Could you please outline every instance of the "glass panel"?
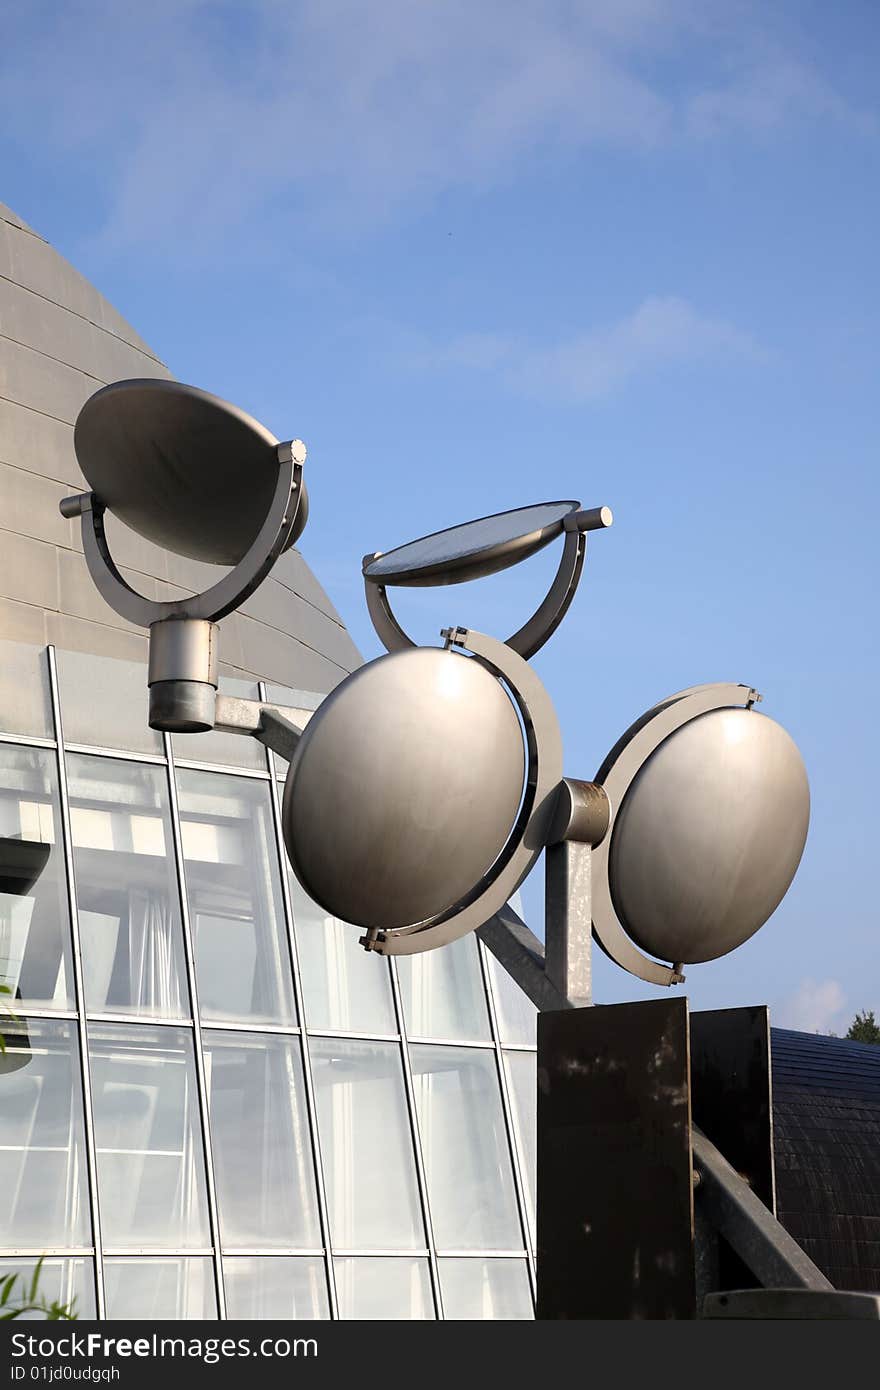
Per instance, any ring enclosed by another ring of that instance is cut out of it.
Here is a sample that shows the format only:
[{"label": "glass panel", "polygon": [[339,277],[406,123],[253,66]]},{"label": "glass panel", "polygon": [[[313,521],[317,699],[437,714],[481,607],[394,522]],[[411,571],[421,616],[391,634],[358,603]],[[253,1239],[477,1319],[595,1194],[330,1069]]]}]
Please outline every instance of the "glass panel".
[{"label": "glass panel", "polygon": [[415,1093],[435,1240],[439,1249],[522,1249],[523,1239],[517,1209],[507,1134],[503,1116],[498,1075],[494,1053],[472,1049],[413,1044],[411,1051]]},{"label": "glass panel", "polygon": [[0,714],[0,730],[5,733],[54,738],[48,671],[47,648],[3,640],[0,644],[0,668],[3,672],[3,699]]},{"label": "glass panel", "polygon": [[273,827],[268,783],[235,776],[182,770],[178,775],[182,835],[190,916],[194,937],[200,1010],[203,1019],[291,1024],[296,1022],[289,951],[284,922],[278,857]]},{"label": "glass panel", "polygon": [[444,1313],[446,1320],[530,1320],[535,1318],[526,1261],[507,1259],[442,1258],[438,1262]]},{"label": "glass panel", "polygon": [[73,1023],[62,1021],[22,1019],[2,1024],[6,1052],[0,1055],[0,1238],[7,1248],[46,1248],[91,1245],[78,1041]]},{"label": "glass panel", "polygon": [[104,1243],[107,1247],[182,1248],[210,1245],[205,1189],[205,1174],[190,1031],[173,1027],[152,1028],[142,1025],[92,1025],[89,1030],[100,1203]]},{"label": "glass panel", "polygon": [[61,837],[57,771],[54,751],[0,744],[0,985],[23,1007],[70,1009],[73,1005],[68,901]]},{"label": "glass panel", "polygon": [[258,1034],[222,1033],[206,1029],[203,1035],[209,1091],[213,1149],[222,1242],[225,1247],[318,1247],[322,1246],[315,1194],[315,1173],[307,1122],[299,1040]]},{"label": "glass panel", "polygon": [[537,1046],[537,1010],[508,973],[487,949],[486,953],[501,1042],[505,1044],[525,1044]]},{"label": "glass panel", "polygon": [[310,899],[291,872],[289,876],[299,954],[304,1009],[309,1027],[322,1029],[397,1034],[387,959],[373,952],[368,953],[357,943],[362,930],[328,915]]},{"label": "glass panel", "polygon": [[66,742],[162,754],[164,746],[161,735],[148,726],[149,702],[146,664],[58,649],[56,655],[64,737]]},{"label": "glass panel", "polygon": [[521,1168],[521,1174],[525,1188],[532,1239],[534,1244],[535,1238],[536,1150],[537,1142],[537,1054],[533,1052],[504,1052],[504,1060],[515,1127]]},{"label": "glass panel", "polygon": [[179,1257],[171,1258],[105,1259],[106,1317],[111,1320],[159,1321],[164,1320],[209,1320],[217,1318],[217,1310],[213,1263],[210,1258]]},{"label": "glass panel", "polygon": [[143,1016],[181,1017],[189,1014],[179,903],[165,768],[71,753],[67,761],[76,887],[87,1008],[96,1012],[127,1012]]},{"label": "glass panel", "polygon": [[423,1259],[379,1258],[344,1258],[334,1260],[335,1275],[340,1318],[344,1320],[433,1320],[435,1316],[427,1261]]},{"label": "glass panel", "polygon": [[490,1035],[488,1014],[475,934],[472,933],[440,949],[397,958],[398,975],[407,1031],[410,1035],[443,1039],[489,1040]]},{"label": "glass panel", "polygon": [[[93,1260],[83,1258],[45,1258],[42,1263],[37,1290],[37,1301],[62,1303],[79,1319],[95,1319],[96,1309]],[[34,1259],[0,1260],[0,1283],[10,1274],[21,1275],[28,1288],[23,1291],[21,1283],[17,1284],[5,1312],[24,1301],[23,1294],[28,1292],[38,1260]],[[21,1314],[19,1320],[46,1319],[43,1313],[34,1311]]]},{"label": "glass panel", "polygon": [[321,1320],[329,1318],[326,1271],[323,1258],[239,1257],[224,1258],[223,1267],[228,1318],[244,1320]]},{"label": "glass panel", "polygon": [[397,1044],[311,1038],[310,1046],[332,1241],[340,1249],[401,1250],[424,1247],[426,1243],[418,1196],[412,1139],[409,1124],[399,1049]]},{"label": "glass panel", "polygon": [[[267,770],[265,747],[251,736],[210,731],[198,734],[172,734],[172,747],[175,758],[238,767]],[[259,686],[252,681],[220,675],[217,688],[219,693],[251,700],[259,700]]]}]

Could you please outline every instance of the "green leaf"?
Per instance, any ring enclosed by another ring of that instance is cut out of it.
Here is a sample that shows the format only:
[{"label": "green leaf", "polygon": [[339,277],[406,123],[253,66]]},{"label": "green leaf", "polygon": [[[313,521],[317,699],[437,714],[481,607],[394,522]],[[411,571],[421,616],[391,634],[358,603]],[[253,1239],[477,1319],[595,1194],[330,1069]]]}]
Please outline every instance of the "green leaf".
[{"label": "green leaf", "polygon": [[0,1306],[6,1305],[17,1280],[18,1276],[14,1273],[5,1277],[0,1285]]},{"label": "green leaf", "polygon": [[36,1302],[40,1276],[43,1263],[44,1257],[40,1257],[35,1267],[28,1295],[28,1300],[32,1303]]}]

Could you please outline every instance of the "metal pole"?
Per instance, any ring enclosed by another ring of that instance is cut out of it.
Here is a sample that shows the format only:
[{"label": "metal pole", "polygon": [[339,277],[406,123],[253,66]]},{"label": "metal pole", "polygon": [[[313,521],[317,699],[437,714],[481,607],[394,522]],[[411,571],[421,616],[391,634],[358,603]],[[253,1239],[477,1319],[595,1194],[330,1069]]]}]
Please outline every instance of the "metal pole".
[{"label": "metal pole", "polygon": [[[307,1032],[305,1006],[302,987],[286,853],[284,848],[278,787],[271,748],[267,745],[266,752],[276,849],[279,861],[281,886],[293,982],[294,998],[300,1030],[301,1054],[308,1126],[311,1138],[319,1221],[324,1247],[325,1275],[327,1287],[330,1318],[337,1321],[339,1313],[332,1239],[317,1116],[317,1108]],[[265,699],[266,686],[262,681],[259,686],[261,699]]]},{"label": "metal pole", "polygon": [[549,982],[568,1000],[572,1008],[592,1005],[591,955],[592,951],[591,879],[591,845],[566,839],[560,843],[548,846],[545,852],[545,971]]},{"label": "metal pole", "polygon": [[196,1083],[203,1134],[203,1159],[205,1163],[209,1221],[212,1236],[215,1282],[218,1304],[218,1318],[226,1319],[226,1304],[220,1228],[210,1123],[210,1109],[198,998],[194,948],[185,875],[185,867],[174,761],[170,733],[162,734],[165,746],[174,856],[177,870],[186,971],[192,1018]]},{"label": "metal pole", "polygon": [[84,1123],[88,1188],[93,1233],[95,1262],[96,1311],[98,1319],[104,1319],[106,1312],[102,1238],[100,1216],[93,1102],[81,949],[73,859],[73,848],[63,734],[63,726],[54,645],[47,648],[50,691],[55,733],[62,837],[72,939],[72,959],[84,1107]]}]

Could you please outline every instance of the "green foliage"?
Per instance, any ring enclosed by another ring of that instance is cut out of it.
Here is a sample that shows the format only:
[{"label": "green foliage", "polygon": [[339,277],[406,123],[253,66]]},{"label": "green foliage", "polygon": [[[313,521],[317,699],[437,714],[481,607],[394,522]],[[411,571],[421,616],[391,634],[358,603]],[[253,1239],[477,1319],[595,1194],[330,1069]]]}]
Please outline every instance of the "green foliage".
[{"label": "green foliage", "polygon": [[41,1257],[35,1267],[29,1284],[24,1275],[11,1274],[0,1280],[0,1320],[15,1320],[29,1313],[41,1314],[45,1320],[76,1320],[77,1315],[74,1309],[75,1300],[66,1306],[54,1300],[50,1301],[40,1292],[39,1284],[43,1261]]},{"label": "green foliage", "polygon": [[857,1013],[853,1022],[845,1035],[847,1039],[865,1043],[880,1044],[880,1025],[875,1018],[873,1010],[866,1010]]}]

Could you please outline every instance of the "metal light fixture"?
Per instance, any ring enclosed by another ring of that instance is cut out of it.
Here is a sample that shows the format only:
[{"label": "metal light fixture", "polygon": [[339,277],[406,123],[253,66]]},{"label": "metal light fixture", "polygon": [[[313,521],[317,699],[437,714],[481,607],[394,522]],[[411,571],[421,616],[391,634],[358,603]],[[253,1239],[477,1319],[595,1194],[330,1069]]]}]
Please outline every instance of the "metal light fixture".
[{"label": "metal light fixture", "polygon": [[[365,949],[387,955],[413,954],[449,943],[474,929],[545,1017],[538,1044],[543,1081],[571,1080],[577,1052],[584,1074],[631,1063],[615,1143],[653,1153],[634,1117],[664,1136],[684,1194],[669,1220],[692,1280],[694,1182],[706,1187],[709,1219],[762,1279],[823,1290],[826,1279],[691,1119],[687,1000],[665,1000],[662,1019],[638,1023],[629,1005],[609,1062],[607,1031],[590,1010],[556,1057],[553,1031],[568,1010],[591,1003],[591,940],[629,973],[661,986],[680,983],[684,964],[723,957],[755,933],[780,903],[798,867],[809,823],[809,788],[800,754],[785,731],[753,708],[760,697],[750,685],[711,684],[679,692],[650,709],[616,742],[592,782],[564,776],[561,733],[550,696],[527,660],[548,640],[568,610],[583,571],[587,533],[610,526],[611,511],[558,500],[481,518],[363,559],[368,612],[388,654],[351,673],[313,712],[221,696],[216,692],[217,624],[252,592],[305,525],[304,445],[282,444],[243,412],[194,388],[158,381],[129,381],[106,387],[86,402],[75,427],[76,454],[94,491],[64,501],[62,513],[81,516],[85,556],[96,586],[118,613],[150,630],[150,724],[159,729],[191,733],[213,728],[253,736],[289,760],[281,822],[290,864],[305,890],[327,911],[362,928]],[[456,625],[443,630],[443,648],[417,648],[392,613],[388,589],[454,584],[496,573],[562,538],[557,574],[530,618],[504,641]],[[152,542],[233,569],[202,595],[165,604],[148,601],[124,582],[110,555],[102,525],[106,508]],[[538,941],[509,906],[509,898],[544,854],[547,944]],[[564,1211],[564,1235],[555,1245],[563,1286],[578,1282],[589,1225],[577,1227],[578,1254],[566,1264],[571,1223]],[[569,1126],[557,1168],[573,1191],[584,1184]],[[678,1267],[666,1246],[644,1279],[659,1286],[659,1307]],[[618,1280],[636,1310],[644,1306],[637,1245],[635,1269]],[[675,1062],[672,1107],[656,1069],[668,1054]],[[626,1048],[641,1027],[644,1056]],[[545,1153],[544,1182],[560,1186]],[[539,1202],[539,1222],[554,1202]]]},{"label": "metal light fixture", "polygon": [[[282,443],[243,410],[194,387],[155,378],[118,381],[97,391],[83,406],[76,421],[74,443],[79,463],[93,491],[64,499],[59,506],[64,517],[81,516],[83,549],[90,574],[101,595],[120,616],[150,630],[150,727],[175,732],[199,732],[214,728],[219,620],[240,606],[268,574],[278,558],[303,533],[309,506],[301,474],[307,451],[299,439]],[[233,568],[202,594],[162,603],[140,595],[123,579],[111,556],[104,527],[106,509],[146,539],[189,558]]]},{"label": "metal light fixture", "polygon": [[[303,887],[326,911],[363,929],[362,945],[383,954],[409,954],[440,946],[478,928],[528,991],[537,988],[508,901],[546,850],[548,916],[544,987],[563,998],[590,999],[590,936],[625,970],[657,984],[679,983],[683,964],[725,955],[752,935],[774,910],[792,881],[805,841],[809,811],[807,779],[797,749],[779,725],[752,710],[758,696],[750,686],[709,685],[682,692],[650,710],[617,742],[593,782],[565,777],[560,729],[550,696],[528,662],[561,624],[582,576],[588,534],[612,525],[608,507],[585,510],[574,500],[548,501],[477,519],[365,557],[362,566],[368,610],[387,653],[344,679],[313,713],[217,695],[218,622],[254,590],[306,524],[302,442],[281,443],[246,413],[196,388],[166,381],[134,380],[106,386],[86,402],[75,425],[75,450],[94,491],[64,501],[64,515],[81,515],[85,554],[94,582],[118,613],[150,630],[150,724],[177,733],[220,728],[256,737],[290,759],[281,817],[288,857]],[[388,593],[395,587],[448,586],[500,572],[561,538],[562,550],[554,579],[530,617],[504,641],[455,625],[443,631],[444,648],[417,647],[392,612]],[[205,593],[161,604],[134,593],[114,565],[103,528],[105,509],[147,538],[180,554],[233,568]]]}]

